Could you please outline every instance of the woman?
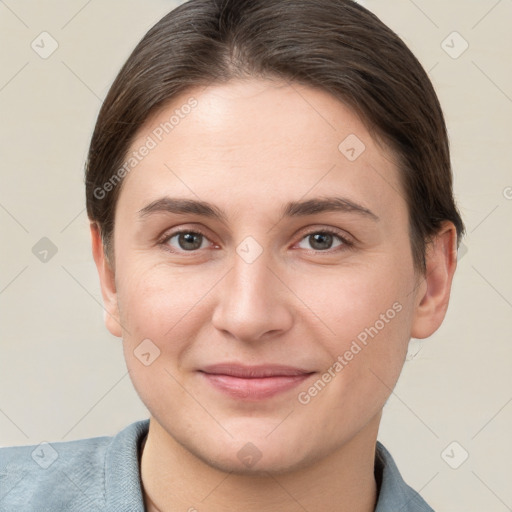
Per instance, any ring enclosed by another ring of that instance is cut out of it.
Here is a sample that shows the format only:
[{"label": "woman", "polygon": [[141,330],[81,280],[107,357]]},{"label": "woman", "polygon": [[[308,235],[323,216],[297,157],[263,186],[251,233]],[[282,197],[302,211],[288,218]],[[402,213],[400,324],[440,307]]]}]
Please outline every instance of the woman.
[{"label": "woman", "polygon": [[199,510],[353,511],[424,511],[433,510],[402,479],[388,451],[376,440],[382,409],[400,374],[410,338],[427,338],[440,326],[447,310],[458,244],[465,229],[453,199],[449,150],[443,114],[428,76],[402,41],[373,15],[351,0],[246,1],[236,0],[190,0],[164,17],[145,35],[116,78],[99,114],[86,166],[86,197],[94,254],[105,304],[107,329],[122,339],[126,362],[135,388],[150,414],[150,419],[132,424],[115,436],[0,450],[2,477],[9,491],[0,504],[7,510]]}]

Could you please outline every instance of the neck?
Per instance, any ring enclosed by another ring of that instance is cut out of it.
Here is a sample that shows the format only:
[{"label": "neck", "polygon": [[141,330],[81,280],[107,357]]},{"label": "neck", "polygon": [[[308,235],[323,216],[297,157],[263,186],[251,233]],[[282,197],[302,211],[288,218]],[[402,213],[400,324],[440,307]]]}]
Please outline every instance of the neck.
[{"label": "neck", "polygon": [[294,512],[301,509],[310,512],[318,512],[326,510],[336,510],[340,512],[374,512],[377,496],[377,488],[374,476],[375,447],[380,417],[373,420],[351,440],[333,453],[313,465],[288,472],[273,474],[269,472],[264,476],[242,475],[221,471],[192,454],[170,436],[152,416],[149,430],[143,450],[141,462],[141,472],[146,510],[150,512],[201,512],[205,510],[212,512],[226,512],[235,509],[250,512]]}]

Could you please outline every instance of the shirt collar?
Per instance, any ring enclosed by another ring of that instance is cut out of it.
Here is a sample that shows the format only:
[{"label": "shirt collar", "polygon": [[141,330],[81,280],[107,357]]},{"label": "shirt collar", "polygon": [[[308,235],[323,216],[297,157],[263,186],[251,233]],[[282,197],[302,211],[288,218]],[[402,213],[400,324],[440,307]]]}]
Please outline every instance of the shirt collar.
[{"label": "shirt collar", "polygon": [[[105,461],[105,483],[106,509],[115,512],[124,512],[128,510],[137,510],[144,511],[144,504],[139,466],[141,447],[143,441],[149,430],[149,419],[133,423],[114,436],[107,450]],[[420,495],[404,482],[391,455],[381,443],[377,441],[374,472],[377,484],[378,494],[375,512],[433,512]]]},{"label": "shirt collar", "polygon": [[411,488],[403,479],[391,455],[383,445],[377,441],[375,463],[375,475],[379,490],[375,512],[434,512],[431,508],[416,491]]},{"label": "shirt collar", "polygon": [[105,461],[105,487],[106,505],[105,509],[113,512],[144,511],[144,504],[139,466],[140,449],[142,441],[149,431],[149,419],[133,423],[118,433],[113,439],[107,450]]}]

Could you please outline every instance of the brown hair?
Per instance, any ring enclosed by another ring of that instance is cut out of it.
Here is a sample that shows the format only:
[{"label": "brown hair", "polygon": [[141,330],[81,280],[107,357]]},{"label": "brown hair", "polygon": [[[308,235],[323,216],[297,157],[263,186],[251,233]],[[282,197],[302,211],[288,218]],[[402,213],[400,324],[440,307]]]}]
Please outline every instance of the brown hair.
[{"label": "brown hair", "polygon": [[111,251],[115,207],[125,172],[119,173],[135,135],[149,117],[179,94],[193,87],[215,83],[223,83],[235,78],[273,78],[305,84],[329,92],[359,115],[374,137],[389,147],[398,164],[409,215],[411,246],[415,268],[425,273],[425,247],[445,219],[455,224],[459,242],[465,228],[454,201],[448,139],[442,110],[428,75],[401,39],[372,13],[350,0],[189,0],[166,15],[140,41],[117,76],[101,108],[92,138],[86,166],[86,200],[89,219],[99,225],[107,256]]}]

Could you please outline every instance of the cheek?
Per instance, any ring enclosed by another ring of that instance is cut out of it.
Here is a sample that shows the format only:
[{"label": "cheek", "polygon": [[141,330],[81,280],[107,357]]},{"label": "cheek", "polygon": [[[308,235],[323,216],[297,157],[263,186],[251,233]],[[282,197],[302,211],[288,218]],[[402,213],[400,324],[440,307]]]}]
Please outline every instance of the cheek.
[{"label": "cheek", "polygon": [[325,367],[328,392],[324,392],[321,384],[323,398],[316,403],[320,406],[326,400],[331,403],[343,403],[345,412],[352,407],[354,414],[361,414],[360,405],[364,402],[368,413],[381,407],[398,379],[406,355],[413,315],[413,296],[410,292],[412,275],[400,271],[399,261],[390,259],[389,264],[365,268],[343,269],[332,274],[329,278],[317,276],[315,280],[307,283],[303,280],[297,292],[318,319],[317,338],[322,344],[326,354]]},{"label": "cheek", "polygon": [[323,338],[330,348],[330,352],[338,356],[340,350],[347,348],[346,343],[358,338],[363,344],[366,338],[394,336],[404,322],[411,299],[409,280],[407,276],[401,275],[400,271],[392,264],[387,266],[341,268],[328,272],[317,272],[307,278],[296,276],[294,291],[311,313],[311,317],[316,317],[318,325],[323,326]]},{"label": "cheek", "polygon": [[[126,362],[129,369],[138,372],[142,368],[136,356],[142,340],[150,340],[163,357],[158,357],[151,366],[155,368],[165,365],[172,372],[183,360],[183,356],[197,338],[201,329],[208,325],[211,319],[208,309],[209,293],[213,290],[221,275],[216,272],[199,272],[190,268],[173,268],[162,263],[154,265],[132,262],[119,269],[118,299],[120,318],[125,332],[123,336]],[[146,341],[147,346],[152,346]]]},{"label": "cheek", "polygon": [[123,346],[125,361],[133,384],[142,401],[153,411],[165,410],[166,398],[171,393],[175,404],[184,402],[187,398],[177,383],[181,380],[179,365],[183,355],[198,336],[198,331],[205,320],[199,318],[201,311],[201,300],[212,286],[205,278],[191,272],[187,273],[180,272],[161,265],[156,267],[131,265],[119,270],[118,298],[120,318],[124,329]]}]

